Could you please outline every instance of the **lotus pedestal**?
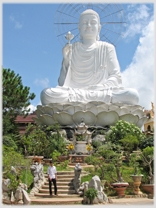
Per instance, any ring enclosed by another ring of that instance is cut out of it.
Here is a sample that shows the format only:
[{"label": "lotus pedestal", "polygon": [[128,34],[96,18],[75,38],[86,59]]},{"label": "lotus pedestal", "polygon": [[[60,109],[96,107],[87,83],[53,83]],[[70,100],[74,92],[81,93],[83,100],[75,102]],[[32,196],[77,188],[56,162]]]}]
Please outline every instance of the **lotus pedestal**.
[{"label": "lotus pedestal", "polygon": [[133,180],[133,184],[134,186],[133,193],[136,195],[144,194],[140,191],[140,187],[139,189],[143,175],[131,175],[131,176]]}]

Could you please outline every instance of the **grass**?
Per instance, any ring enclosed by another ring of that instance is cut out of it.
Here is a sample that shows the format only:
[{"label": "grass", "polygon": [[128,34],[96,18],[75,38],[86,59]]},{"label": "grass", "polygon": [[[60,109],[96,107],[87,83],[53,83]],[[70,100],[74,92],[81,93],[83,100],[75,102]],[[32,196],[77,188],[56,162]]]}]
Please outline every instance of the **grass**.
[{"label": "grass", "polygon": [[[31,171],[29,167],[27,170],[27,185],[28,191],[26,192],[30,193],[31,188],[32,190],[33,182],[33,174],[32,176]],[[22,169],[20,178],[22,182],[22,183],[26,184],[26,169]]]},{"label": "grass", "polygon": [[[134,169],[133,167],[129,167],[125,164],[123,164],[122,176],[125,182],[129,183],[129,185],[125,191],[125,194],[128,195],[132,195],[133,193],[133,181],[132,177],[129,176],[134,173]],[[106,170],[104,179],[102,180],[101,181],[102,186],[104,186],[104,191],[107,196],[117,196],[116,191],[113,190],[111,186],[111,185],[114,181],[113,180],[110,176],[110,172],[107,172]],[[100,178],[101,172],[100,168],[99,168],[95,170],[95,168],[90,168],[90,167],[88,168],[84,168],[85,172],[86,171],[90,173],[86,176],[81,177],[81,183],[88,181],[89,182],[93,176],[98,175]],[[116,173],[115,170],[112,174],[113,177],[116,178]]]}]

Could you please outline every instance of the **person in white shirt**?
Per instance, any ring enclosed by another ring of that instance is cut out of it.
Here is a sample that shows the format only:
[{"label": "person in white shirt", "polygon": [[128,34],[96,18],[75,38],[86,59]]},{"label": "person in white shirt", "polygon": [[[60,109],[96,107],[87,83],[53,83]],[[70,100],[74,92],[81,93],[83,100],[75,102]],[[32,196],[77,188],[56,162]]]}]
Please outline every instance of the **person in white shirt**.
[{"label": "person in white shirt", "polygon": [[59,195],[57,193],[57,187],[56,183],[57,177],[57,172],[56,168],[53,164],[53,162],[51,159],[50,164],[50,165],[47,170],[48,177],[49,183],[49,190],[51,197],[52,195],[52,191],[51,184],[52,186],[51,182],[53,182],[54,187],[55,195]]}]

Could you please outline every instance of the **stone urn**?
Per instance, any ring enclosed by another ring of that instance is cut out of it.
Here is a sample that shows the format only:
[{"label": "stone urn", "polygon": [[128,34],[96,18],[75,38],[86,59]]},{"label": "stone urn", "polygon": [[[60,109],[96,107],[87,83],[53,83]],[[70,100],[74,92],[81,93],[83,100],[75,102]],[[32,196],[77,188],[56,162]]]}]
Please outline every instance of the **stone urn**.
[{"label": "stone urn", "polygon": [[143,185],[142,186],[143,190],[148,193],[149,193],[149,198],[153,198],[154,196],[154,184],[145,184]]},{"label": "stone urn", "polygon": [[118,196],[125,196],[125,192],[124,194],[125,189],[130,185],[127,183],[114,183],[110,185],[114,187],[113,188],[117,193]]},{"label": "stone urn", "polygon": [[45,157],[41,156],[33,156],[33,162],[36,162],[41,163],[41,160]]},{"label": "stone urn", "polygon": [[88,151],[86,149],[87,142],[85,141],[76,141],[75,150],[75,151],[77,154],[80,153],[84,154],[88,154]]},{"label": "stone urn", "polygon": [[133,180],[133,186],[134,184],[133,193],[136,195],[143,194],[140,190],[139,186],[140,186],[143,175],[131,175],[131,176]]}]

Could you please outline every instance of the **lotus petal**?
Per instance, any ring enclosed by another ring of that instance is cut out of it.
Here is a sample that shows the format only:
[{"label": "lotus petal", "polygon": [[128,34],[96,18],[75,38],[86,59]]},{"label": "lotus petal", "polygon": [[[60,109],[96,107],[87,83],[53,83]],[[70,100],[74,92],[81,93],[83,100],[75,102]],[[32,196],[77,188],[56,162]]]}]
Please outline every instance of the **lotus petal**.
[{"label": "lotus petal", "polygon": [[41,110],[42,111],[43,106],[42,105],[38,105],[37,108],[37,110]]},{"label": "lotus petal", "polygon": [[61,112],[63,111],[56,107],[53,107],[53,111],[54,113]]},{"label": "lotus petal", "polygon": [[95,115],[99,114],[98,113],[98,108],[95,106],[92,107],[87,109],[87,111],[89,111],[93,113]]},{"label": "lotus petal", "polygon": [[139,120],[139,116],[130,114],[128,114],[120,116],[120,120],[122,120],[127,121],[127,122],[136,124]]},{"label": "lotus petal", "polygon": [[106,111],[108,111],[109,107],[109,105],[105,103],[98,106],[101,107]]},{"label": "lotus petal", "polygon": [[79,106],[69,106],[63,109],[65,110],[63,111],[67,112],[72,115],[76,112],[82,110],[83,110],[83,108]]},{"label": "lotus petal", "polygon": [[74,106],[69,106],[63,109],[65,110],[62,111],[69,113],[71,115],[73,115],[75,113],[75,109]]},{"label": "lotus petal", "polygon": [[46,105],[50,107],[56,108],[60,111],[64,110],[63,109],[63,103],[62,105],[60,104],[55,103],[53,104]]},{"label": "lotus petal", "polygon": [[129,110],[127,108],[123,107],[124,108],[120,108],[119,115],[120,116],[127,114],[129,114]]},{"label": "lotus petal", "polygon": [[92,103],[88,103],[85,105],[85,109],[83,110],[88,110],[88,108],[90,108],[96,106]]},{"label": "lotus petal", "polygon": [[99,101],[92,101],[88,103],[95,105],[93,106],[98,106],[104,103],[105,102]]},{"label": "lotus petal", "polygon": [[115,110],[120,108],[119,107],[114,105],[109,105],[108,108],[109,111],[113,110],[111,111],[117,111]]},{"label": "lotus petal", "polygon": [[110,111],[108,112],[102,112],[97,115],[97,119],[96,126],[104,126],[102,127],[109,125],[114,125],[117,120],[118,122],[119,118],[118,114],[114,111]]},{"label": "lotus petal", "polygon": [[40,115],[39,119],[40,119],[42,123],[45,123],[43,124],[50,126],[48,125],[53,125],[55,121],[54,121],[53,117],[47,114],[43,114],[45,115]]},{"label": "lotus petal", "polygon": [[48,114],[52,116],[54,113],[53,109],[52,108],[48,106],[44,106],[43,108],[44,114]]},{"label": "lotus petal", "polygon": [[35,112],[38,118],[41,114],[43,114],[43,111],[39,109],[38,108]]},{"label": "lotus petal", "polygon": [[119,107],[121,107],[126,105],[128,104],[122,103],[112,103],[115,105]]},{"label": "lotus petal", "polygon": [[135,106],[131,105],[125,105],[125,106],[129,111],[130,113],[138,109],[142,110],[142,107],[138,105],[133,105]]},{"label": "lotus petal", "polygon": [[118,113],[118,116],[120,112],[120,108],[119,107],[114,105],[110,105],[108,109],[110,111],[114,111]]},{"label": "lotus petal", "polygon": [[58,112],[54,114],[53,117],[55,120],[56,121],[61,125],[64,125],[62,126],[67,125],[73,125],[73,120],[71,115],[65,112]]},{"label": "lotus petal", "polygon": [[141,118],[145,116],[145,114],[142,110],[138,109],[133,111],[132,112],[133,115],[137,115]]},{"label": "lotus petal", "polygon": [[92,112],[88,111],[80,111],[76,112],[73,116],[73,119],[74,121],[77,125],[81,123],[82,122],[82,118],[83,119],[86,125],[94,125],[96,121],[96,117]]},{"label": "lotus petal", "polygon": [[138,127],[142,128],[142,127],[144,124],[148,119],[147,117],[144,117],[140,118],[138,122],[136,124]]},{"label": "lotus petal", "polygon": [[102,112],[106,112],[106,111],[103,106],[97,106],[98,112],[98,113]]},{"label": "lotus petal", "polygon": [[45,124],[39,119],[40,118],[33,117],[31,118],[39,125]]}]

